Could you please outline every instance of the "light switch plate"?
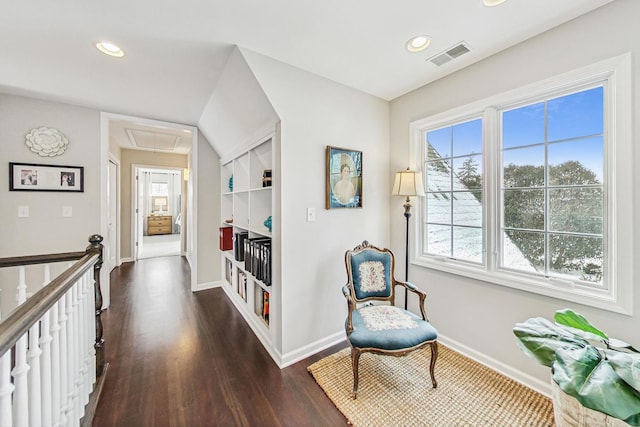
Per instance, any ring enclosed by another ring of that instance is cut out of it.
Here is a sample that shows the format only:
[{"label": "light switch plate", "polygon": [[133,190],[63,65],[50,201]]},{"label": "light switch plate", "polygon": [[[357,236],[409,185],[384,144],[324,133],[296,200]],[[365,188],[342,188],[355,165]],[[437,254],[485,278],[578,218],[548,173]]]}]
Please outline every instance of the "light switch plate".
[{"label": "light switch plate", "polygon": [[65,217],[72,217],[72,207],[70,206],[63,206],[62,211],[62,216]]},{"label": "light switch plate", "polygon": [[30,216],[29,211],[29,206],[23,206],[25,205],[21,206],[18,206],[18,217],[21,218],[26,218]]}]

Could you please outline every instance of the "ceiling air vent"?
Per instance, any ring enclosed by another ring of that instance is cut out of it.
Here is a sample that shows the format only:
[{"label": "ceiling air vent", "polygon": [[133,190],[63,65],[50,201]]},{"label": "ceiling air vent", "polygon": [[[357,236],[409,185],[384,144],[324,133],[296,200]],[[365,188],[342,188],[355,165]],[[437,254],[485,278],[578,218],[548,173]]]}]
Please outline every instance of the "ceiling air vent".
[{"label": "ceiling air vent", "polygon": [[465,42],[461,42],[456,45],[428,59],[429,61],[438,66],[440,66],[470,51],[469,46]]}]

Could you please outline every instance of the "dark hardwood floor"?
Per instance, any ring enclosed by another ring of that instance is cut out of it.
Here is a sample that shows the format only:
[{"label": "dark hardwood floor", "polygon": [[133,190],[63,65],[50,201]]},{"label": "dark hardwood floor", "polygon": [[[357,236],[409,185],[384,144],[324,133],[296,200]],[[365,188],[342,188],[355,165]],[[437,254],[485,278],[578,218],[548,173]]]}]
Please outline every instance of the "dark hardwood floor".
[{"label": "dark hardwood floor", "polygon": [[106,360],[110,363],[102,395],[96,411],[93,426],[334,426],[347,425],[346,420],[326,396],[305,368],[313,362],[346,346],[340,344],[284,369],[279,369],[220,288],[192,293],[189,288],[189,267],[185,259],[177,256],[147,259],[122,265],[111,272],[111,307],[103,313]]}]

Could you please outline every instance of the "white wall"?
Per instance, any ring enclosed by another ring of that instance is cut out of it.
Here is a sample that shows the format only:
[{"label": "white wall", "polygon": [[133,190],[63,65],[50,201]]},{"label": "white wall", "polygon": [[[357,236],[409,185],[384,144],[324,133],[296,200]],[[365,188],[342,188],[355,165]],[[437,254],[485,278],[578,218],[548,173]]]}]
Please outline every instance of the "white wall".
[{"label": "white wall", "polygon": [[[633,55],[633,81],[640,82],[640,38],[634,36],[640,9],[638,0],[619,0],[447,77],[391,101],[391,169],[400,169],[405,167],[409,154],[409,122],[428,116],[587,65],[631,51]],[[549,371],[524,355],[517,346],[512,331],[514,324],[534,316],[552,317],[556,309],[571,307],[584,315],[607,333],[640,346],[637,332],[640,327],[640,292],[634,296],[635,316],[626,316],[474,280],[412,266],[410,270],[410,279],[428,291],[428,308],[431,319],[442,335],[467,347],[468,351],[504,369],[515,368],[515,374],[531,375],[531,378],[520,378],[534,385],[538,379],[542,388],[549,380]],[[392,246],[397,254],[404,254],[404,223],[399,202],[392,200],[391,230]],[[640,187],[640,169],[636,169],[633,187],[634,217],[638,218],[638,191]],[[640,135],[640,119],[633,113],[634,121],[634,134]],[[634,100],[640,99],[640,85],[634,84]],[[634,250],[634,265],[640,265],[638,251]],[[640,151],[634,153],[635,164],[640,160]],[[634,229],[636,242],[640,227]]]},{"label": "white wall", "polygon": [[[0,257],[66,252],[84,250],[88,245],[88,236],[100,232],[100,113],[96,110],[22,97],[0,94],[0,163],[2,170],[0,177]],[[80,166],[84,166],[84,192],[80,193],[9,191],[8,175],[9,162]],[[25,136],[31,129],[42,126],[53,127],[64,133],[69,141],[68,149],[60,156],[45,158],[31,152],[25,144]],[[12,303],[16,293],[6,288],[1,296],[3,301]],[[30,216],[26,218],[17,218],[18,206],[28,206]],[[70,219],[62,216],[62,206],[71,206],[73,215]]]},{"label": "white wall", "polygon": [[[0,157],[4,172],[0,174],[0,193],[2,200],[0,207],[0,225],[2,229],[0,243],[0,256],[12,256],[39,253],[74,251],[86,248],[88,235],[100,232],[100,180],[99,153],[100,117],[98,111],[85,108],[15,96],[0,94]],[[8,162],[84,166],[84,192],[78,193],[8,191]],[[41,126],[55,127],[67,136],[69,143],[67,150],[60,156],[50,158],[42,157],[30,151],[25,144],[25,135],[32,129]],[[30,218],[17,218],[18,205],[29,206]],[[73,218],[62,218],[62,206],[72,206]]]},{"label": "white wall", "polygon": [[198,215],[197,266],[197,283],[199,288],[208,287],[219,281],[221,276],[220,253],[218,246],[219,227],[222,222],[220,218],[220,170],[219,157],[201,132],[198,136],[198,146],[197,155],[198,169],[197,208]]},{"label": "white wall", "polygon": [[[284,363],[296,359],[307,351],[337,339],[344,339],[344,319],[346,315],[346,303],[340,289],[346,282],[344,252],[366,239],[375,244],[385,246],[389,244],[389,194],[388,131],[389,110],[387,102],[258,54],[242,49],[242,53],[280,118],[281,152],[278,159],[280,169],[280,195],[281,199],[279,224],[273,228],[281,230],[282,351]],[[328,145],[363,151],[363,209],[325,209],[325,150]],[[306,222],[306,208],[316,209],[316,222]]]}]

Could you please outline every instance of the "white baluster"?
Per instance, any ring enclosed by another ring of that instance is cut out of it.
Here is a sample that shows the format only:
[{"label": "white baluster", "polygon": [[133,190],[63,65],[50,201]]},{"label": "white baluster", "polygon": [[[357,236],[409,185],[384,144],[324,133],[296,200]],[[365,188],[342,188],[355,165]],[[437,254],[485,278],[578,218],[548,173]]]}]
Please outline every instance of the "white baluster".
[{"label": "white baluster", "polygon": [[15,388],[11,380],[11,352],[10,350],[0,357],[0,426],[6,427],[4,426],[10,427],[13,425],[12,414],[12,394]]},{"label": "white baluster", "polygon": [[51,367],[51,385],[52,389],[51,400],[51,425],[54,427],[60,427],[60,415],[62,411],[61,407],[60,390],[61,359],[60,352],[60,335],[59,312],[59,302],[56,302],[50,311],[50,317],[52,322],[51,331]]},{"label": "white baluster", "polygon": [[[15,350],[15,366],[11,373],[13,374],[15,388],[13,398],[13,414],[15,425],[19,427],[24,426],[29,426],[28,401],[29,396],[28,391],[28,380],[27,376],[29,369],[26,359],[27,355],[27,334],[25,334],[16,341]],[[19,269],[18,300],[18,305],[22,304],[26,299],[26,292],[25,269],[23,265]]]},{"label": "white baluster", "polygon": [[25,267],[21,265],[18,269],[19,274],[18,285],[16,289],[17,293],[16,298],[17,305],[21,305],[26,299],[26,295],[27,287],[25,277]]},{"label": "white baluster", "polygon": [[73,326],[74,343],[73,350],[73,361],[74,365],[73,374],[73,394],[74,412],[75,414],[74,421],[80,419],[83,411],[81,406],[82,398],[80,394],[81,374],[81,347],[80,334],[82,318],[79,311],[80,307],[78,295],[81,280],[77,280],[72,288],[73,314],[74,319]]},{"label": "white baluster", "polygon": [[93,385],[96,380],[96,354],[94,346],[96,336],[95,323],[95,304],[93,271],[87,273],[86,290],[86,304],[87,334],[87,362],[89,377],[89,388],[90,392],[93,391]]},{"label": "white baluster", "polygon": [[58,314],[60,328],[59,333],[59,346],[60,364],[59,393],[60,403],[59,426],[67,426],[67,421],[68,371],[68,351],[67,328],[67,323],[66,300],[64,296],[59,299]]},{"label": "white baluster", "polygon": [[86,310],[87,304],[87,273],[91,272],[91,269],[81,277],[80,288],[80,293],[79,297],[80,305],[79,312],[81,319],[80,345],[81,383],[82,406],[84,407],[88,402],[91,391],[89,380],[89,366],[87,357],[88,349],[87,344],[89,339],[88,332],[89,325],[87,322]]},{"label": "white baluster", "polygon": [[42,417],[42,395],[41,382],[40,359],[42,352],[39,346],[39,322],[37,322],[29,329],[29,349],[27,353],[27,361],[30,368],[28,373],[29,417],[31,421],[31,425],[38,425]]},{"label": "white baluster", "polygon": [[85,349],[85,340],[84,331],[86,326],[85,322],[83,298],[84,280],[85,274],[79,280],[77,284],[77,291],[78,309],[77,313],[78,319],[78,346],[77,365],[78,373],[77,377],[78,391],[78,406],[80,409],[80,415],[83,416],[83,409],[86,402],[86,397],[87,391],[85,385],[86,372],[84,363]]},{"label": "white baluster", "polygon": [[73,304],[72,291],[70,288],[64,297],[66,305],[67,320],[66,324],[67,334],[67,389],[66,400],[67,398],[66,408],[67,424],[72,426],[75,420],[74,391],[74,347],[75,343],[74,336],[74,325],[75,321],[73,313]]},{"label": "white baluster", "polygon": [[0,357],[0,426],[11,427],[13,423],[12,416],[12,394],[14,390],[14,386],[11,379],[11,351],[9,350]]},{"label": "white baluster", "polygon": [[[51,333],[51,325],[50,320],[53,309],[49,309],[44,315],[41,320],[41,330],[40,347],[42,352],[41,359],[41,376],[42,404],[41,408],[42,414],[42,426],[49,426],[53,425],[52,412],[52,366],[51,343],[53,340]],[[44,274],[43,287],[48,285],[50,281],[50,265],[45,263],[44,270]]]},{"label": "white baluster", "polygon": [[13,374],[15,389],[13,397],[13,413],[15,425],[19,427],[23,426],[27,427],[29,425],[28,402],[29,397],[28,390],[28,380],[27,375],[29,367],[26,361],[27,354],[27,334],[25,334],[16,342],[15,349],[15,366],[11,373]]}]

